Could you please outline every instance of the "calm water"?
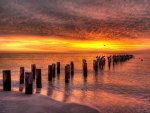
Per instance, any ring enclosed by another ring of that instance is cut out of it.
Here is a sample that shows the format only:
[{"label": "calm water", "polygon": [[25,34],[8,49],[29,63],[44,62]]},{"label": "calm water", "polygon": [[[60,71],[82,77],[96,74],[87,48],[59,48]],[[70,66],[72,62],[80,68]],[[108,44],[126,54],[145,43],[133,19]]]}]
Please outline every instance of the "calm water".
[{"label": "calm water", "polygon": [[[90,106],[95,108],[103,112],[140,112],[138,113],[146,112],[150,112],[150,55],[148,54],[145,55],[141,54],[135,54],[135,58],[123,63],[118,64],[113,66],[109,69],[106,62],[104,71],[100,70],[96,76],[93,72],[93,66],[92,68],[93,60],[96,55],[104,55],[102,54],[95,54],[97,53],[91,54],[5,54],[0,53],[0,89],[2,89],[2,70],[7,69],[11,69],[12,73],[12,81],[13,90],[18,92],[19,70],[20,66],[24,66],[26,71],[31,71],[31,64],[36,64],[37,68],[42,68],[42,83],[43,87],[41,91],[41,95],[48,95],[49,97],[59,101],[68,102],[74,102]],[[52,83],[48,83],[47,77],[48,71],[47,69],[48,65],[56,62],[61,61],[61,73],[59,79],[57,76]],[[74,61],[75,65],[75,74],[69,85],[64,85],[64,68],[65,64],[70,63],[70,61]],[[88,77],[85,81],[82,74],[82,60],[83,58],[87,59],[88,65]],[[143,62],[138,58],[143,58],[144,60]],[[37,89],[34,89],[35,94]],[[109,54],[105,54],[106,56]]]}]

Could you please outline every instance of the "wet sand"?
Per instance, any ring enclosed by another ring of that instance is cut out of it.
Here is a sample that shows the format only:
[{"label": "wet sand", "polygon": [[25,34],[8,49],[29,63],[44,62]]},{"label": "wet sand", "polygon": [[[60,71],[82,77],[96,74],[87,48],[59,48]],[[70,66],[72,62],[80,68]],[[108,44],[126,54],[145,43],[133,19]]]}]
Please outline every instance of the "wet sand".
[{"label": "wet sand", "polygon": [[56,101],[46,96],[43,96],[39,94],[30,95],[26,95],[22,93],[18,92],[6,92],[0,91],[0,112],[3,113],[99,113],[98,111],[87,106],[85,106],[73,103],[65,103]]}]

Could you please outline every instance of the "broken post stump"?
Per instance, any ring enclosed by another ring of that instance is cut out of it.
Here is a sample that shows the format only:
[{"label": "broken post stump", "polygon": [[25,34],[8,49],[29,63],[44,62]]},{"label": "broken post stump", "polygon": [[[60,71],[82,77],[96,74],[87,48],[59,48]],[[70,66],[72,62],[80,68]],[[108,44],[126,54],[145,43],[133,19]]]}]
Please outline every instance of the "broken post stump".
[{"label": "broken post stump", "polygon": [[65,83],[69,83],[70,79],[70,65],[68,63],[65,67]]},{"label": "broken post stump", "polygon": [[55,77],[55,64],[52,64],[52,75],[54,79]]},{"label": "broken post stump", "polygon": [[24,67],[20,67],[20,78],[19,85],[20,83],[19,90],[19,91],[23,91],[24,83]]},{"label": "broken post stump", "polygon": [[36,87],[38,88],[42,88],[42,81],[41,78],[42,80],[41,73],[41,69],[36,69]]},{"label": "broken post stump", "polygon": [[74,62],[72,60],[70,64],[71,68],[71,74],[73,77],[74,73]]},{"label": "broken post stump", "polygon": [[86,77],[87,77],[87,63],[85,59],[83,61],[83,76]]},{"label": "broken post stump", "polygon": [[3,90],[6,91],[11,91],[11,71],[9,70],[4,70],[3,73]]},{"label": "broken post stump", "polygon": [[33,64],[31,66],[31,71],[33,76],[33,80],[35,80],[35,74],[36,66],[37,65]]},{"label": "broken post stump", "polygon": [[95,72],[98,72],[98,64],[97,60],[93,60],[93,68]]},{"label": "broken post stump", "polygon": [[61,74],[60,73],[60,62],[57,62],[57,75]]},{"label": "broken post stump", "polygon": [[52,81],[52,65],[49,65],[48,68],[48,81]]},{"label": "broken post stump", "polygon": [[32,72],[25,72],[25,94],[32,94],[33,92],[33,76]]}]

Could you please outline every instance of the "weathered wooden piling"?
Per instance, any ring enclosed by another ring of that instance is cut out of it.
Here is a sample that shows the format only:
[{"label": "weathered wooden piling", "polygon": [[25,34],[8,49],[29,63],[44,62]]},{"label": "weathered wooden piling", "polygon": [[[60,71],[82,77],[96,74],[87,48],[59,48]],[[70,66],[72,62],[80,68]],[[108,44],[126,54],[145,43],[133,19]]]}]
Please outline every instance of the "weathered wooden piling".
[{"label": "weathered wooden piling", "polygon": [[108,62],[108,66],[110,70],[111,64],[111,62]]},{"label": "weathered wooden piling", "polygon": [[83,73],[84,77],[87,77],[87,64],[86,60],[83,60]]},{"label": "weathered wooden piling", "polygon": [[70,65],[68,63],[65,67],[65,82],[66,84],[69,83],[70,79]]},{"label": "weathered wooden piling", "polygon": [[111,62],[108,62],[108,67],[110,70],[111,66]]},{"label": "weathered wooden piling", "polygon": [[93,60],[93,68],[95,72],[98,72],[98,64],[97,60]]},{"label": "weathered wooden piling", "polygon": [[48,81],[52,81],[52,65],[49,65],[48,68]]},{"label": "weathered wooden piling", "polygon": [[111,64],[111,57],[108,57],[108,67],[110,70]]},{"label": "weathered wooden piling", "polygon": [[18,83],[23,84],[24,84],[24,67],[20,67],[20,82]]},{"label": "weathered wooden piling", "polygon": [[61,74],[60,73],[60,62],[57,62],[57,75]]},{"label": "weathered wooden piling", "polygon": [[52,75],[54,79],[55,77],[55,64],[52,64]]},{"label": "weathered wooden piling", "polygon": [[33,80],[35,80],[35,74],[36,66],[37,65],[33,64],[31,66],[31,71],[33,76]]},{"label": "weathered wooden piling", "polygon": [[11,91],[11,71],[9,70],[4,70],[3,73],[3,90],[6,91]]},{"label": "weathered wooden piling", "polygon": [[19,91],[23,91],[24,83],[24,67],[20,67],[20,78],[19,85],[20,83],[19,90]]},{"label": "weathered wooden piling", "polygon": [[36,87],[38,88],[42,88],[42,80],[41,73],[41,69],[36,69]]},{"label": "weathered wooden piling", "polygon": [[70,64],[71,68],[71,74],[73,77],[74,73],[74,62],[72,60]]},{"label": "weathered wooden piling", "polygon": [[32,94],[33,92],[33,76],[32,72],[25,72],[25,94]]}]

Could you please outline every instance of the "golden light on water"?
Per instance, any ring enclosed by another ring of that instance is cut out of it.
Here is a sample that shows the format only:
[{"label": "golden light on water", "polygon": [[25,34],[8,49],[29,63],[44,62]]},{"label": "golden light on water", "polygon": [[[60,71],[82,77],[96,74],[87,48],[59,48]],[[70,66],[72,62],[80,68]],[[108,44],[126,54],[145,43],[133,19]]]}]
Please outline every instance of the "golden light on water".
[{"label": "golden light on water", "polygon": [[[47,37],[25,36],[10,36],[8,37],[0,37],[0,41],[1,45],[0,51],[22,51],[27,52],[25,51],[34,52],[58,52],[77,51],[117,51],[122,51],[133,50],[150,49],[150,39],[141,38],[139,39],[128,39],[110,40],[70,40],[62,38],[51,37]],[[7,38],[7,40],[4,39]]]}]

